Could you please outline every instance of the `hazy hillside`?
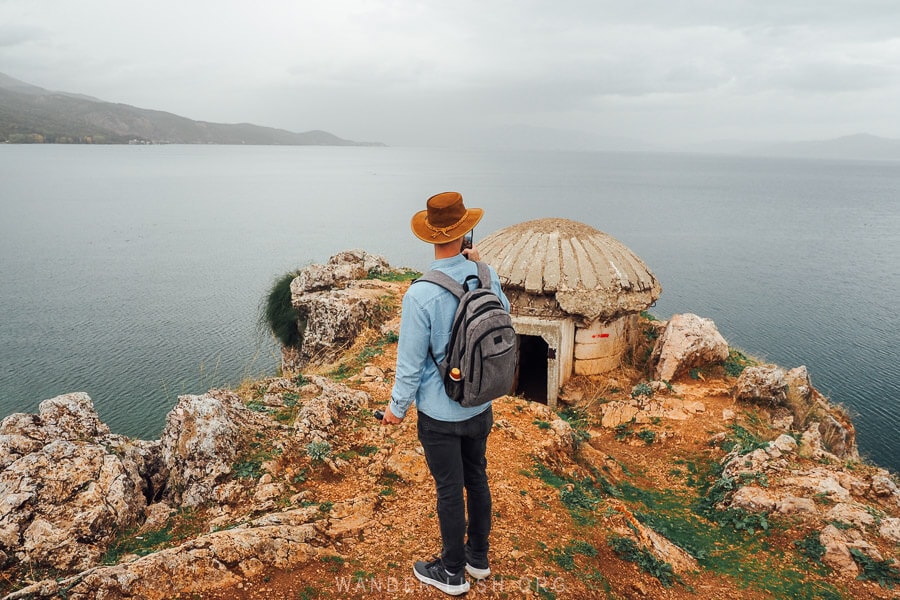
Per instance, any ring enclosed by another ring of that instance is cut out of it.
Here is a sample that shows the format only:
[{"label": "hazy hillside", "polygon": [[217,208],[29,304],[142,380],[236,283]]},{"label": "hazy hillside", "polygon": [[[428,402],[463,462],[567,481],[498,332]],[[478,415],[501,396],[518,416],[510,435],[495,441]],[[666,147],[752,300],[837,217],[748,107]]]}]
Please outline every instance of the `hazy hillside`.
[{"label": "hazy hillside", "polygon": [[722,154],[735,154],[751,156],[864,160],[900,160],[900,140],[861,133],[827,140],[784,142],[750,142],[735,140],[725,140],[693,145],[685,150],[695,152]]},{"label": "hazy hillside", "polygon": [[224,124],[195,121],[167,112],[143,109],[123,104],[111,103],[82,95],[51,91],[19,81],[0,73],[0,141],[16,143],[161,143],[206,144],[301,145],[321,145],[346,146],[383,144],[349,141],[324,131],[312,131],[299,133],[247,124]]},{"label": "hazy hillside", "polygon": [[900,140],[885,138],[863,133],[827,140],[780,143],[768,145],[757,148],[752,152],[770,156],[831,158],[842,159],[900,160]]}]

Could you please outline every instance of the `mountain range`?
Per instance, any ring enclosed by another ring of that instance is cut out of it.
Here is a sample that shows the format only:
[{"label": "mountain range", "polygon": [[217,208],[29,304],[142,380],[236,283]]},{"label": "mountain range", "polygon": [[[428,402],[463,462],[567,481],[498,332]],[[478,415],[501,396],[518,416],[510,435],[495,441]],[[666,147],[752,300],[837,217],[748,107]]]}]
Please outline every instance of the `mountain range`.
[{"label": "mountain range", "polygon": [[[340,138],[326,131],[314,130],[301,133],[244,123],[226,124],[192,120],[175,114],[104,101],[87,95],[47,90],[0,73],[0,143],[146,143],[365,146],[385,146],[379,142],[356,142]],[[464,147],[503,149],[552,149],[582,151],[657,152],[684,152],[752,156],[865,160],[900,160],[900,140],[860,133],[827,140],[782,142],[752,142],[737,140],[721,140],[686,146],[662,145],[629,138],[597,135],[587,131],[557,130],[521,124],[482,132],[477,138],[456,140]]]},{"label": "mountain range", "polygon": [[248,124],[226,124],[197,121],[166,112],[139,108],[124,104],[107,102],[90,96],[49,90],[29,84],[0,73],[0,142],[21,143],[159,143],[204,144],[300,145],[355,146],[384,146],[378,142],[356,142],[340,138],[328,132],[316,130],[300,133]]}]

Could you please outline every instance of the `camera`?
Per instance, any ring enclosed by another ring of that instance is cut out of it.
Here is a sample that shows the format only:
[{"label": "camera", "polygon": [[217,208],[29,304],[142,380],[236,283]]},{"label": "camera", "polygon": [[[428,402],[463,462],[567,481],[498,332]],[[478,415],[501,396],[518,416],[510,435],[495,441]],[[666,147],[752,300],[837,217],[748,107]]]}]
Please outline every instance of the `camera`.
[{"label": "camera", "polygon": [[474,229],[467,233],[463,236],[463,240],[461,250],[471,249],[473,246]]}]

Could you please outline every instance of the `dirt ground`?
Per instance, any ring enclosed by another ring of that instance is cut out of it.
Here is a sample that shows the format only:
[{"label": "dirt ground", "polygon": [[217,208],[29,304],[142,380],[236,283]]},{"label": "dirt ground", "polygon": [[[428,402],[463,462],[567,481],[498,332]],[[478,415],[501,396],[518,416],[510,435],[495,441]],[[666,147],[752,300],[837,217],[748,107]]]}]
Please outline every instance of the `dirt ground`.
[{"label": "dirt ground", "polygon": [[[897,592],[872,582],[838,580],[824,570],[791,571],[800,524],[785,523],[759,535],[748,547],[747,564],[782,564],[799,583],[800,597],[783,586],[766,589],[767,582],[702,567],[694,572],[682,573],[666,585],[633,562],[621,558],[611,547],[607,516],[618,501],[637,511],[648,507],[609,497],[589,509],[589,519],[580,519],[561,500],[561,490],[535,474],[536,455],[547,436],[545,414],[523,399],[507,397],[494,403],[495,427],[488,441],[488,471],[493,497],[494,518],[490,554],[492,577],[472,585],[468,598],[640,598],[720,600],[801,597],[814,598],[899,598]],[[238,586],[201,597],[227,599],[398,598],[442,598],[445,594],[420,584],[412,575],[413,561],[433,558],[441,550],[433,484],[420,453],[404,478],[370,480],[359,476],[369,459],[349,453],[349,467],[335,474],[323,468],[311,473],[302,487],[314,501],[326,504],[375,493],[376,501],[372,517],[361,530],[319,549],[321,554],[292,571],[264,571]],[[590,438],[570,463],[556,466],[571,483],[593,471],[603,473],[613,485],[629,484],[652,492],[661,490],[697,495],[697,489],[686,484],[686,465],[710,464],[721,458],[725,451],[710,444],[711,437],[729,430],[722,411],[742,409],[734,406],[725,376],[675,381],[671,393],[681,399],[702,401],[706,410],[686,420],[654,422],[643,428],[654,432],[652,439],[626,431],[600,428],[597,416],[597,403],[627,396],[641,374],[621,371],[612,378],[579,378],[565,391],[586,421]],[[348,423],[336,440],[335,452],[370,446],[417,454],[416,415],[412,408],[405,422],[397,428],[383,427],[375,421]],[[356,385],[372,394],[371,412],[388,402],[396,345],[386,345],[383,352],[368,362],[387,373],[386,382]],[[743,413],[762,436],[775,437],[759,415]]]}]

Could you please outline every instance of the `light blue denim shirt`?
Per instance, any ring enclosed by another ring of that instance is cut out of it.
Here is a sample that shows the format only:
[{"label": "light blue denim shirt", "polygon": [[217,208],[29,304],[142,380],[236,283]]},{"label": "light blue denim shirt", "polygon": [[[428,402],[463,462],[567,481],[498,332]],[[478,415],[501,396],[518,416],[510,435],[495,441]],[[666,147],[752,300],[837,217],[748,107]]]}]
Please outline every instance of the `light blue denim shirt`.
[{"label": "light blue denim shirt", "polygon": [[[389,408],[396,417],[403,417],[414,400],[417,410],[437,420],[455,422],[466,420],[488,409],[491,403],[473,407],[464,407],[447,396],[437,367],[429,352],[429,346],[438,362],[443,359],[450,335],[451,328],[458,302],[453,294],[430,282],[422,282],[411,285],[403,298],[395,378]],[[432,269],[440,270],[460,282],[470,275],[477,275],[477,265],[460,254],[451,258],[435,260],[431,265]],[[502,290],[495,270],[491,267],[492,288],[509,311],[509,302]]]}]

